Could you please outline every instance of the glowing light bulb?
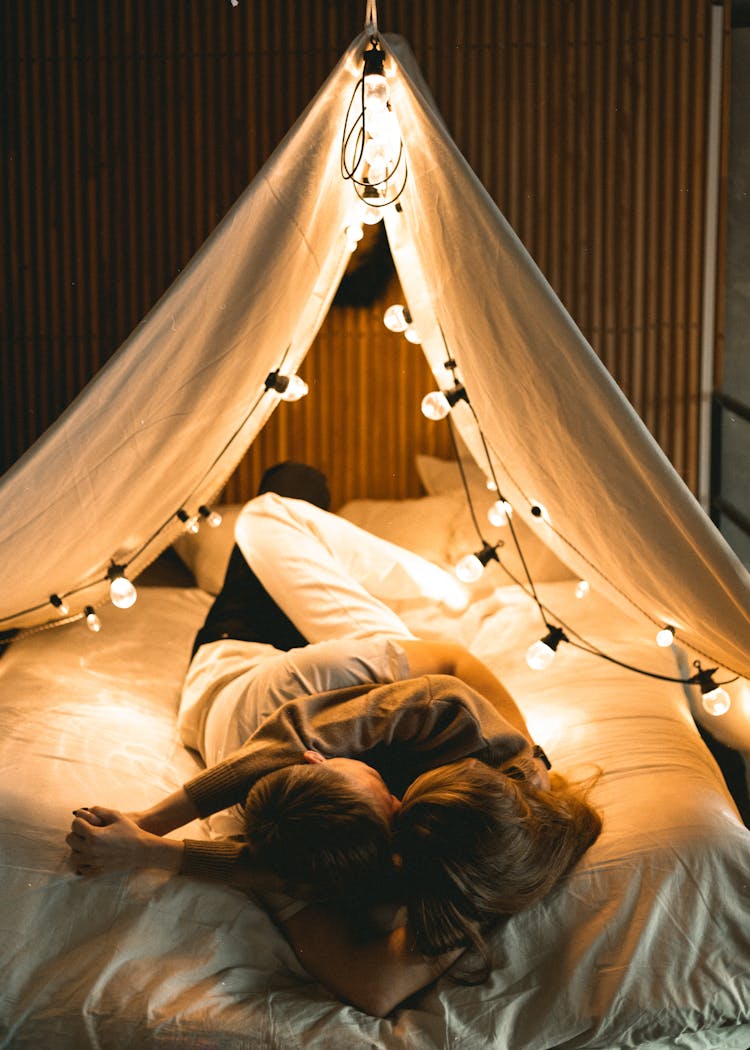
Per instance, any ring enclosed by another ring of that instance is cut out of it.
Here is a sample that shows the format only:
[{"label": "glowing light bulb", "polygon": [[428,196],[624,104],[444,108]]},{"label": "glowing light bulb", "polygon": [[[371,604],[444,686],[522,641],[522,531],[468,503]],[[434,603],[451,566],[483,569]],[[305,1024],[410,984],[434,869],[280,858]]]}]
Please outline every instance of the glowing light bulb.
[{"label": "glowing light bulb", "polygon": [[408,310],[404,305],[399,304],[395,304],[388,307],[385,312],[383,318],[383,323],[388,330],[397,333],[403,332],[408,328],[411,323],[411,316]]},{"label": "glowing light bulb", "polygon": [[112,604],[119,608],[124,609],[131,608],[137,599],[137,592],[133,583],[121,574],[113,576],[110,583],[110,597]]},{"label": "glowing light bulb", "polygon": [[365,145],[363,152],[363,159],[370,169],[369,180],[372,183],[382,181],[373,172],[382,173],[382,177],[385,178],[389,168],[393,162],[393,158],[390,150],[387,144],[382,143],[370,137]]},{"label": "glowing light bulb", "polygon": [[198,534],[200,527],[200,521],[198,516],[191,516],[182,508],[176,513],[179,520],[185,525],[185,531],[191,534]]},{"label": "glowing light bulb", "polygon": [[370,110],[366,116],[366,132],[374,142],[388,150],[389,162],[393,161],[397,156],[401,145],[401,136],[397,120],[392,111],[386,108],[376,111]]},{"label": "glowing light bulb", "polygon": [[423,398],[421,404],[421,410],[424,416],[433,421],[438,421],[444,419],[449,413],[451,409],[451,405],[443,392],[439,391],[432,391]]},{"label": "glowing light bulb", "polygon": [[376,114],[386,109],[389,101],[390,89],[385,76],[381,74],[370,74],[364,77],[364,96],[365,108]]},{"label": "glowing light bulb", "polygon": [[362,239],[364,235],[363,227],[361,223],[351,223],[345,227],[345,234],[350,252],[356,250],[358,244]]},{"label": "glowing light bulb", "polygon": [[544,670],[548,668],[554,659],[559,643],[567,639],[561,627],[548,626],[548,632],[544,637],[530,646],[526,654],[526,662],[531,669],[538,670]]},{"label": "glowing light bulb", "polygon": [[490,560],[498,560],[496,547],[485,544],[482,550],[467,555],[460,559],[454,569],[456,575],[463,583],[472,583],[480,577]]},{"label": "glowing light bulb", "polygon": [[218,528],[222,523],[223,519],[221,513],[214,509],[210,508],[203,504],[199,509],[199,512],[206,521],[210,528]]},{"label": "glowing light bulb", "polygon": [[710,714],[714,716],[719,716],[725,714],[729,709],[731,705],[731,699],[728,692],[720,685],[715,688],[703,693],[701,700],[703,708]]},{"label": "glowing light bulb", "polygon": [[87,628],[94,633],[98,633],[102,629],[102,624],[100,619],[92,606],[86,606],[84,610]]},{"label": "glowing light bulb", "polygon": [[70,612],[69,607],[64,600],[58,594],[52,594],[50,597],[50,602],[55,608],[61,616],[66,616]]},{"label": "glowing light bulb", "polygon": [[668,648],[674,641],[675,636],[673,628],[669,626],[666,626],[657,633],[656,638],[656,643],[659,647]]},{"label": "glowing light bulb", "polygon": [[413,325],[409,325],[404,331],[404,336],[410,343],[418,345],[421,344],[421,338],[418,332]]},{"label": "glowing light bulb", "polygon": [[533,643],[528,649],[526,655],[526,662],[531,669],[538,670],[544,670],[548,668],[554,659],[555,655],[555,651],[543,641],[540,640]]},{"label": "glowing light bulb", "polygon": [[[362,201],[360,216],[361,222],[368,225],[374,225],[381,221],[383,217],[383,212],[382,208],[375,207]],[[373,188],[372,196],[376,198],[380,195]]]},{"label": "glowing light bulb", "polygon": [[496,492],[498,489],[497,485],[493,479],[491,478],[486,480],[486,489],[492,492]]},{"label": "glowing light bulb", "polygon": [[494,502],[488,511],[488,519],[493,526],[500,527],[504,527],[512,515],[512,506],[505,500],[501,499]]},{"label": "glowing light bulb", "polygon": [[455,567],[455,572],[458,579],[465,583],[471,583],[480,578],[484,570],[484,566],[476,554],[469,554],[461,558]]},{"label": "glowing light bulb", "polygon": [[289,382],[286,388],[281,394],[282,400],[289,402],[294,402],[299,400],[309,392],[308,384],[299,376],[295,374],[289,377]]},{"label": "glowing light bulb", "polygon": [[577,584],[575,592],[575,597],[578,599],[583,599],[590,593],[590,585],[588,581],[582,579]]}]

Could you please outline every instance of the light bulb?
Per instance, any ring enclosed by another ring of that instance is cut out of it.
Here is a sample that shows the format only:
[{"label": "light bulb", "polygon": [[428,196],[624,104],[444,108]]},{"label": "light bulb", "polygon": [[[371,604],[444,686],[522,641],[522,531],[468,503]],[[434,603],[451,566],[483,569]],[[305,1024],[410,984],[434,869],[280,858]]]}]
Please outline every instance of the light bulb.
[{"label": "light bulb", "polygon": [[500,499],[493,503],[488,511],[488,519],[493,526],[500,527],[504,527],[512,515],[512,506],[506,500]]},{"label": "light bulb", "polygon": [[559,643],[567,639],[562,628],[547,624],[548,632],[544,637],[530,646],[526,654],[526,662],[531,669],[538,670],[545,670],[552,662],[556,653]]},{"label": "light bulb", "polygon": [[390,91],[388,83],[384,75],[380,74],[370,74],[364,77],[364,95],[365,107],[373,113],[379,113],[387,108]]},{"label": "light bulb", "polygon": [[[383,217],[382,210],[381,208],[374,207],[363,202],[363,206],[361,214],[361,221],[365,224],[370,225],[374,225],[381,221]],[[378,196],[376,192],[374,196]]]},{"label": "light bulb", "polygon": [[548,645],[545,641],[540,640],[533,643],[528,649],[526,655],[526,662],[531,669],[538,670],[544,670],[548,668],[554,659],[555,655],[555,650]]},{"label": "light bulb", "polygon": [[369,110],[366,117],[366,132],[374,142],[383,147],[388,151],[391,160],[395,159],[398,155],[401,143],[401,137],[397,119],[391,110],[385,108],[378,111]]},{"label": "light bulb", "polygon": [[388,307],[385,312],[383,318],[383,322],[386,328],[395,333],[400,333],[405,331],[409,326],[411,322],[411,316],[408,310],[404,305],[399,304],[395,304]]},{"label": "light bulb", "polygon": [[307,383],[299,376],[295,374],[287,378],[289,381],[286,387],[280,394],[282,400],[289,402],[295,402],[299,400],[307,394],[309,390]]},{"label": "light bulb", "polygon": [[191,534],[198,534],[200,527],[200,521],[198,516],[191,516],[182,508],[176,513],[179,520],[185,525],[185,531]]},{"label": "light bulb", "polygon": [[58,594],[52,594],[50,597],[50,602],[55,608],[61,616],[66,616],[70,612],[69,607],[63,599]]},{"label": "light bulb", "polygon": [[362,239],[364,235],[362,224],[358,222],[356,223],[351,223],[345,227],[345,235],[351,250],[354,250]]},{"label": "light bulb", "polygon": [[465,583],[470,583],[474,582],[480,578],[484,570],[484,566],[478,556],[472,553],[465,556],[455,565],[455,572],[458,579]]},{"label": "light bulb", "polygon": [[112,604],[119,608],[124,609],[130,608],[135,602],[137,598],[137,592],[135,586],[124,576],[120,574],[113,577],[110,584],[110,597]]},{"label": "light bulb", "polygon": [[92,606],[86,606],[84,611],[85,615],[87,628],[94,633],[97,633],[101,630],[102,626],[101,620],[95,612]]},{"label": "light bulb", "polygon": [[731,705],[731,699],[729,694],[722,686],[718,686],[704,693],[701,699],[702,705],[707,712],[714,716],[719,716],[725,714],[729,709]]},{"label": "light bulb", "polygon": [[218,528],[222,523],[223,519],[221,513],[214,509],[212,509],[205,505],[203,505],[199,508],[199,512],[203,517],[210,528]]},{"label": "light bulb", "polygon": [[410,343],[418,345],[421,344],[421,338],[417,330],[410,324],[404,331],[404,336]]},{"label": "light bulb", "polygon": [[424,416],[433,421],[438,421],[444,419],[451,410],[451,406],[443,391],[433,391],[424,396],[421,403],[421,410]]},{"label": "light bulb", "polygon": [[[386,172],[393,160],[391,152],[387,144],[381,142],[373,138],[369,138],[363,150],[363,159],[370,168],[381,169]],[[370,179],[371,182],[378,181],[371,174]]]},{"label": "light bulb", "polygon": [[578,599],[583,599],[590,593],[590,585],[588,581],[583,579],[578,581],[575,592],[575,597]]},{"label": "light bulb", "polygon": [[487,490],[493,492],[497,492],[498,487],[495,481],[491,478],[486,480],[486,486]]},{"label": "light bulb", "polygon": [[666,648],[671,646],[675,637],[673,628],[669,626],[666,626],[657,633],[656,638],[656,642],[659,647]]}]

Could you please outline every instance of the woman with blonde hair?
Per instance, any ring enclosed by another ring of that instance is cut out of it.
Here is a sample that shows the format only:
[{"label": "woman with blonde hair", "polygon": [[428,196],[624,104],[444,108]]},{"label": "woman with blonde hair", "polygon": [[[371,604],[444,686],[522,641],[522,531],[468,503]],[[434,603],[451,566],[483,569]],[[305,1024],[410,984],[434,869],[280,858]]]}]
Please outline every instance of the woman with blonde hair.
[{"label": "woman with blonde hair", "polygon": [[484,936],[492,925],[538,902],[560,884],[601,832],[601,818],[585,799],[585,792],[553,773],[548,787],[540,785],[534,767],[520,761],[501,771],[475,759],[467,759],[426,772],[407,790],[394,820],[394,848],[399,855],[409,919],[418,951],[431,957],[456,948],[474,949],[485,963],[477,979],[483,978],[490,963]]}]

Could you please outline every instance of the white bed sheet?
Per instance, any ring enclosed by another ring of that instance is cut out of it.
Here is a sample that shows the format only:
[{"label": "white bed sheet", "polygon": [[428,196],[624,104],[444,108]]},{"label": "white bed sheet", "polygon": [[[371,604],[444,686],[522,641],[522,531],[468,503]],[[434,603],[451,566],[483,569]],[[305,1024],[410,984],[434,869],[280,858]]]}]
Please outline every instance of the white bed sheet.
[{"label": "white bed sheet", "polygon": [[[198,589],[143,588],[132,611],[104,610],[104,630],[95,637],[78,624],[44,633],[11,647],[0,662],[0,767],[3,771],[0,835],[0,1048],[210,1047],[214,1050],[365,1050],[441,1050],[663,1047],[746,1049],[750,1044],[750,833],[741,825],[712,759],[691,724],[681,686],[638,677],[567,647],[544,675],[529,671],[522,658],[527,645],[541,634],[538,613],[513,587],[484,598],[459,618],[413,604],[399,609],[418,633],[461,639],[494,666],[520,700],[534,732],[561,771],[585,774],[596,764],[603,770],[592,797],[605,813],[604,833],[564,889],[494,934],[495,967],[487,983],[467,988],[445,979],[387,1020],[374,1019],[338,1002],[307,976],[266,914],[240,892],[152,873],[81,880],[69,871],[63,839],[74,807],[99,803],[125,809],[142,807],[189,778],[197,763],[179,744],[173,717],[193,635],[211,599]],[[596,596],[577,603],[571,581],[544,585],[544,599],[564,617],[575,608],[575,622],[588,638],[605,640],[610,654],[675,674],[673,659],[642,639],[627,618]]]}]

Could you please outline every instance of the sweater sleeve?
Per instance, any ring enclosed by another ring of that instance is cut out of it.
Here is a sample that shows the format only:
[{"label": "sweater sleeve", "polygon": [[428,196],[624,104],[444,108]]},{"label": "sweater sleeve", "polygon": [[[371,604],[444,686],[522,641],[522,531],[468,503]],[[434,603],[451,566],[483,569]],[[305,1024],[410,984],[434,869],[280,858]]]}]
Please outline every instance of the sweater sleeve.
[{"label": "sweater sleeve", "polygon": [[202,817],[234,804],[242,804],[254,782],[273,770],[299,762],[305,749],[317,750],[328,757],[362,755],[378,745],[395,745],[423,754],[430,767],[474,755],[496,766],[529,748],[529,742],[481,696],[456,678],[444,675],[431,675],[380,685],[361,685],[289,701],[267,719],[240,750],[185,784],[186,791]]}]

